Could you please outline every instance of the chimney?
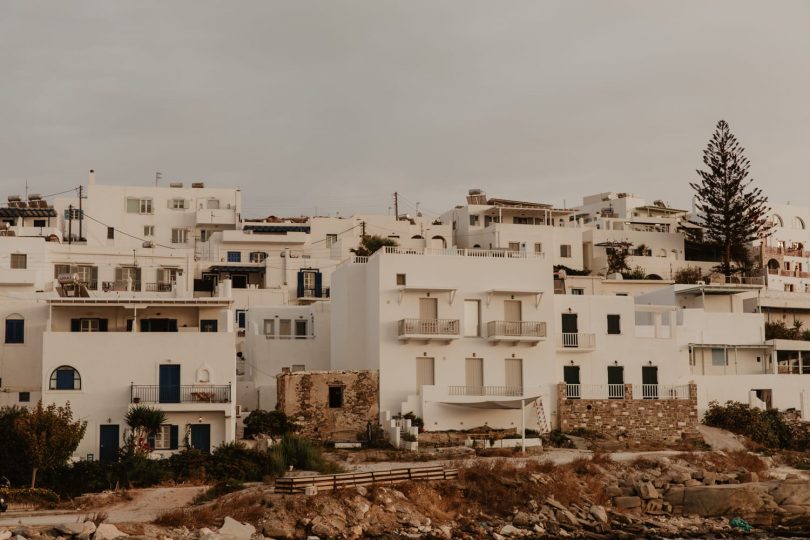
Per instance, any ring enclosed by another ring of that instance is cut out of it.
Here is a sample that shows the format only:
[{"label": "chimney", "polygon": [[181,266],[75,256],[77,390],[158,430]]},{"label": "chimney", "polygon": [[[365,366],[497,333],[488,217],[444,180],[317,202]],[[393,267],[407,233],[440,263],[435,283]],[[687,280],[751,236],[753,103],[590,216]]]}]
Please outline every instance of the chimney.
[{"label": "chimney", "polygon": [[88,181],[88,186],[94,186],[95,184],[95,172],[92,168],[89,172]]}]

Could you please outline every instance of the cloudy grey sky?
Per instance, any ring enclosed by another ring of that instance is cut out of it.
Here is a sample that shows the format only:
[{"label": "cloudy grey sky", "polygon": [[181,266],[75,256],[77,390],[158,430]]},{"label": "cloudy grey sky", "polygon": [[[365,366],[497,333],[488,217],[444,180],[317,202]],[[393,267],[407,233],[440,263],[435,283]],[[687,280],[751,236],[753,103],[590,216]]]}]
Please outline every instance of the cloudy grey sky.
[{"label": "cloudy grey sky", "polygon": [[101,183],[149,185],[159,169],[166,179],[242,188],[248,215],[387,211],[394,189],[404,194],[404,211],[419,200],[426,212],[439,212],[462,201],[468,187],[484,188],[491,195],[573,205],[586,193],[618,189],[687,206],[691,196],[688,185],[716,121],[724,117],[747,149],[755,178],[774,201],[810,204],[806,162],[810,141],[810,2],[684,1],[350,1],[204,1],[72,2],[24,0],[0,3],[0,184],[3,194],[23,192],[26,177],[33,191],[47,194],[78,185],[94,167]]}]

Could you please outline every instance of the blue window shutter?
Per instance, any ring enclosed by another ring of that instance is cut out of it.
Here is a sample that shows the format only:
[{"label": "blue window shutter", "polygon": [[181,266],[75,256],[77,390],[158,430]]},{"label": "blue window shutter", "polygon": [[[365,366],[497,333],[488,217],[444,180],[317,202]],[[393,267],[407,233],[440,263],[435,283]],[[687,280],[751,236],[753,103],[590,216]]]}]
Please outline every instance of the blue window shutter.
[{"label": "blue window shutter", "polygon": [[179,445],[179,426],[175,425],[171,425],[170,430],[170,449],[178,449]]},{"label": "blue window shutter", "polygon": [[322,296],[322,273],[320,272],[316,272],[315,275],[315,297],[321,298]]},{"label": "blue window shutter", "polygon": [[56,390],[74,390],[74,371],[71,369],[60,369],[57,371],[56,384]]},{"label": "blue window shutter", "polygon": [[5,326],[5,343],[24,343],[24,320],[20,319],[7,319]]},{"label": "blue window shutter", "polygon": [[108,330],[108,319],[99,319],[99,331],[102,332],[107,332]]},{"label": "blue window shutter", "polygon": [[304,297],[304,273],[303,271],[299,271],[297,275],[297,296],[300,298]]},{"label": "blue window shutter", "polygon": [[75,318],[71,320],[71,332],[80,332],[81,330],[81,319]]}]

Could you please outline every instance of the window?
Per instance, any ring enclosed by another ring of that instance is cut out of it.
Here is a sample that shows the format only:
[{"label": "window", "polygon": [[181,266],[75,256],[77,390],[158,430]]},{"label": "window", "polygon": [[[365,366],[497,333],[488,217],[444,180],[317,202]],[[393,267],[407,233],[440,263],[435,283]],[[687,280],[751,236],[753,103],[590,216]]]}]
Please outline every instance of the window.
[{"label": "window", "polygon": [[529,217],[518,216],[514,216],[516,217],[513,217],[513,224],[524,224],[524,225],[533,223],[533,219]]},{"label": "window", "polygon": [[154,226],[152,225],[145,225],[143,229],[143,236],[146,237],[153,237],[154,235]]},{"label": "window", "polygon": [[573,295],[584,295],[584,288],[571,288],[569,292]]},{"label": "window", "polygon": [[18,402],[23,403],[31,402],[30,401],[30,392],[19,392],[18,398]]},{"label": "window", "polygon": [[115,235],[115,231],[114,227],[107,227],[107,239],[111,239],[110,240],[114,239]]},{"label": "window", "polygon": [[477,215],[470,215],[469,218],[470,226],[477,226],[479,223],[479,216]]},{"label": "window", "polygon": [[560,256],[563,258],[571,258],[572,256],[572,252],[571,245],[565,244],[561,244],[560,247]]},{"label": "window", "polygon": [[25,254],[15,253],[10,255],[10,269],[27,269],[27,255]]},{"label": "window", "polygon": [[534,246],[534,253],[537,254],[543,254],[542,243],[535,243]]},{"label": "window", "polygon": [[10,344],[19,344],[24,343],[24,319],[20,316],[11,316],[5,320],[5,343]]},{"label": "window", "polygon": [[33,222],[33,226],[42,228],[47,226],[47,221],[42,219],[35,219]]},{"label": "window", "polygon": [[318,298],[322,297],[323,292],[322,287],[322,276],[319,270],[315,269],[303,269],[298,271],[297,282],[297,292],[299,298],[307,298],[311,297]]},{"label": "window", "polygon": [[127,198],[126,205],[126,209],[127,213],[152,214],[152,200],[150,199]]},{"label": "window", "polygon": [[171,425],[165,424],[161,425],[155,434],[154,445],[155,450],[163,450],[170,449],[171,445]]},{"label": "window", "polygon": [[200,332],[204,332],[208,333],[213,332],[218,332],[218,321],[214,319],[207,319],[205,320],[200,320]]},{"label": "window", "polygon": [[712,358],[712,366],[726,366],[726,353],[725,349],[719,348],[711,348]]},{"label": "window", "polygon": [[607,314],[607,334],[621,334],[620,315],[616,314]]},{"label": "window", "polygon": [[172,243],[179,244],[186,243],[188,230],[183,228],[172,228]]},{"label": "window", "polygon": [[329,408],[343,408],[343,396],[344,386],[329,386],[328,394],[328,398]]},{"label": "window", "polygon": [[291,336],[291,332],[292,324],[290,319],[279,319],[279,337],[284,338],[288,338]]},{"label": "window", "polygon": [[67,264],[54,264],[54,279],[58,279],[60,275],[71,274],[71,265]]},{"label": "window", "polygon": [[170,208],[177,210],[182,210],[187,208],[185,199],[180,199],[176,198],[171,200],[170,203],[171,204]]},{"label": "window", "polygon": [[51,373],[49,387],[50,390],[81,390],[81,379],[77,370],[69,366],[60,366]]},{"label": "window", "polygon": [[303,339],[307,337],[307,321],[300,319],[295,321],[295,339]]},{"label": "window", "polygon": [[275,336],[275,323],[274,319],[265,319],[263,326],[263,331],[265,335],[271,338]]},{"label": "window", "polygon": [[237,328],[241,329],[245,329],[246,325],[246,310],[238,309],[235,313],[235,320],[237,324]]},{"label": "window", "polygon": [[326,237],[325,242],[325,246],[328,248],[335,244],[337,241],[338,234],[327,234]]},{"label": "window", "polygon": [[518,242],[509,242],[508,245],[508,250],[516,252],[520,250],[520,243]]},{"label": "window", "polygon": [[264,263],[268,256],[269,255],[265,252],[251,252],[249,256],[250,258],[250,262],[253,263]]},{"label": "window", "polygon": [[401,286],[405,286],[406,284],[406,274],[396,274],[396,285]]},{"label": "window", "polygon": [[80,332],[99,332],[99,319],[95,318],[84,318],[80,320]]},{"label": "window", "polygon": [[241,262],[241,252],[237,251],[228,251],[227,254],[227,262]]}]

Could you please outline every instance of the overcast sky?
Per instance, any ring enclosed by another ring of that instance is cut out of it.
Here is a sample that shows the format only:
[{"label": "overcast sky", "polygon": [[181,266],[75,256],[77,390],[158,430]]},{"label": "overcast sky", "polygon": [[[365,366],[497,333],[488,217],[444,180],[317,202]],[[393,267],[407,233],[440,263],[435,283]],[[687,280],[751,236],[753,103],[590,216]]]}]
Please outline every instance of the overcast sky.
[{"label": "overcast sky", "polygon": [[489,195],[571,205],[587,194],[615,189],[688,207],[701,153],[718,119],[725,119],[746,148],[753,175],[773,201],[810,205],[807,161],[810,142],[810,2],[678,1],[488,1],[218,1],[46,2],[26,0],[0,2],[0,195],[23,192],[26,178],[32,192],[54,193],[85,182],[88,168],[96,168],[99,183],[153,185],[156,170],[168,181],[204,181],[211,186],[240,186],[247,215],[388,211],[395,189],[403,195],[403,212],[419,202],[427,214],[461,203],[468,188],[483,188]]}]

